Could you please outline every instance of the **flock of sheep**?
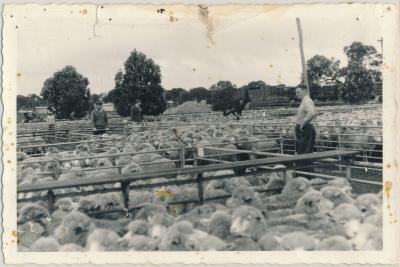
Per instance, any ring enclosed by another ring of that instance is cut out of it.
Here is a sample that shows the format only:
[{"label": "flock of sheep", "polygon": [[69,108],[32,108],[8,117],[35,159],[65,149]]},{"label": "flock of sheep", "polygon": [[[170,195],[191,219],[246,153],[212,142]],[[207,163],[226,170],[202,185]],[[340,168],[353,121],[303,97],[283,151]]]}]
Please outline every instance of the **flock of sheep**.
[{"label": "flock of sheep", "polygon": [[[371,193],[359,195],[352,191],[351,185],[345,178],[327,181],[317,178],[309,180],[301,177],[293,177],[289,171],[285,173],[277,171],[267,174],[246,174],[228,179],[217,179],[205,183],[204,198],[232,195],[227,199],[217,199],[202,205],[191,203],[168,206],[168,202],[196,199],[198,192],[195,185],[168,186],[147,190],[129,192],[129,207],[142,207],[136,211],[99,214],[94,212],[124,208],[121,193],[106,193],[57,199],[54,210],[50,215],[44,201],[32,203],[18,202],[18,251],[186,251],[233,250],[237,251],[274,250],[382,250],[382,193],[376,194]],[[90,143],[78,145],[74,151],[59,151],[55,148],[48,149],[44,157],[34,158],[23,152],[17,152],[18,168],[18,186],[58,180],[84,179],[88,177],[105,177],[118,174],[126,175],[141,171],[174,169],[180,158],[179,150],[156,151],[183,147],[204,147],[212,145],[223,148],[259,151],[280,148],[275,140],[260,141],[261,137],[255,137],[256,129],[230,125],[189,126],[175,131],[166,130],[137,132],[125,137],[121,135],[106,135],[102,144]],[[119,183],[53,190],[55,194],[88,191],[107,188],[119,188]],[[145,181],[138,181],[133,184],[142,184],[175,180],[195,179],[193,175],[179,175],[173,178],[161,177]],[[235,174],[236,169],[204,173],[204,177]],[[280,194],[256,193],[260,189],[283,188]],[[47,192],[17,194],[19,199],[43,195]],[[235,155],[217,157],[222,160],[239,160]],[[186,149],[185,159],[193,158],[192,151]],[[56,168],[61,172],[59,176],[52,175]],[[92,152],[103,147],[105,152],[96,153]],[[90,158],[94,155],[102,158]],[[131,155],[118,155],[123,153]]]}]

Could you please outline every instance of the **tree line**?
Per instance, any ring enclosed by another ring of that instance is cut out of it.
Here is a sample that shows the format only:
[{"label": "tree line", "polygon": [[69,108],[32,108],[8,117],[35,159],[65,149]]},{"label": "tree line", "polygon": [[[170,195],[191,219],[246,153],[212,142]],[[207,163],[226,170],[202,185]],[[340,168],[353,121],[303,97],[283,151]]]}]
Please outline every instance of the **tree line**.
[{"label": "tree line", "polygon": [[[248,88],[264,88],[268,86],[262,81],[254,81],[239,88],[229,81],[220,81],[208,88],[198,87],[187,90],[183,88],[174,88],[166,91],[161,84],[161,73],[160,66],[141,52],[134,50],[130,54],[124,64],[123,69],[117,72],[114,79],[115,87],[107,93],[99,94],[91,94],[89,86],[89,80],[81,74],[72,66],[67,66],[56,72],[44,82],[40,95],[17,96],[17,109],[30,109],[36,106],[46,105],[55,111],[57,119],[71,118],[72,113],[75,118],[82,118],[92,110],[95,102],[99,99],[114,104],[117,113],[122,116],[128,116],[131,108],[137,98],[141,100],[143,113],[147,115],[159,115],[166,110],[168,100],[178,105],[188,101],[195,101],[200,102],[207,99],[207,95],[210,90],[214,92],[211,102],[213,110],[223,110],[233,105],[240,99],[248,98]],[[382,55],[372,46],[365,45],[360,42],[353,42],[351,45],[344,47],[343,51],[347,58],[347,66],[341,67],[340,61],[334,58],[328,58],[322,55],[315,55],[307,61],[307,73],[311,97],[315,99],[326,85],[333,85],[339,89],[341,99],[348,103],[356,104],[370,99],[374,94],[377,84],[382,83]]]}]

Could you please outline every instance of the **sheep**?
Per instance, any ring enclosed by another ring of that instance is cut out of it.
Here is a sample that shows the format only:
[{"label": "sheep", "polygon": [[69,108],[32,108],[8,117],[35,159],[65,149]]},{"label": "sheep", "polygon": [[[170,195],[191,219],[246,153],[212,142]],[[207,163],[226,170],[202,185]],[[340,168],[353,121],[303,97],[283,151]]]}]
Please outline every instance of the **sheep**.
[{"label": "sheep", "polygon": [[117,233],[114,232],[106,229],[96,229],[88,235],[86,243],[86,249],[89,251],[118,251],[119,249],[119,240],[120,238]]},{"label": "sheep", "polygon": [[258,208],[262,208],[263,206],[261,199],[258,196],[258,194],[248,187],[241,185],[234,190],[232,195],[226,202],[226,206],[232,208],[236,208],[242,205],[247,205],[252,206]]},{"label": "sheep", "polygon": [[[123,208],[123,202],[121,194],[118,192],[111,192],[109,193],[105,193],[101,195],[101,197],[94,195],[92,196],[96,205],[97,209],[102,211],[115,210],[122,210]],[[116,213],[106,213],[108,214],[101,215],[100,214],[101,218],[116,219],[120,217],[120,214]]]},{"label": "sheep", "polygon": [[249,237],[240,237],[236,238],[231,242],[227,244],[227,249],[225,250],[232,251],[259,251],[261,250],[260,245],[251,238]]},{"label": "sheep", "polygon": [[370,215],[363,220],[363,223],[367,223],[375,226],[381,228],[383,227],[383,221],[382,212],[379,212],[379,213],[371,215]]},{"label": "sheep", "polygon": [[90,153],[90,151],[89,147],[85,145],[80,144],[78,145],[77,145],[74,151],[74,153],[78,155],[79,154],[83,152]]},{"label": "sheep", "polygon": [[322,230],[328,234],[342,232],[344,231],[330,219],[330,215],[333,211],[333,204],[328,200],[323,198],[321,192],[311,189],[298,200],[294,209],[284,210],[285,214],[281,214],[277,219],[276,214],[269,213],[269,219],[266,221],[269,227],[278,225],[293,226],[311,230],[320,234],[322,234]]},{"label": "sheep", "polygon": [[338,178],[328,181],[327,186],[332,186],[336,187],[341,188],[348,194],[351,195],[352,188],[348,180],[344,178]]},{"label": "sheep", "polygon": [[184,214],[177,217],[176,221],[186,220],[190,222],[194,225],[194,227],[201,230],[206,231],[208,230],[208,226],[209,220],[213,213],[218,210],[227,210],[224,206],[219,204],[209,203],[210,204],[206,204],[199,206],[198,206],[192,209],[188,212]]},{"label": "sheep", "polygon": [[238,236],[244,236],[249,237],[256,241],[259,239],[266,228],[266,223],[264,218],[260,211],[253,207],[244,205],[234,210],[232,217],[232,223],[230,229],[231,234]]},{"label": "sheep", "polygon": [[353,237],[357,231],[358,228],[363,217],[362,213],[361,212],[357,207],[350,203],[343,203],[336,207],[332,215],[333,219],[334,220],[336,224],[341,225],[344,229],[342,230],[345,232],[340,234],[349,237]]},{"label": "sheep", "polygon": [[383,190],[382,190],[377,194],[378,200],[379,198],[381,205],[383,202]]},{"label": "sheep", "polygon": [[29,156],[24,152],[18,151],[17,154],[17,161],[18,163],[23,161],[29,158]]},{"label": "sheep", "polygon": [[135,207],[146,203],[150,203],[154,202],[156,198],[154,193],[153,193],[149,191],[133,191],[133,190],[129,192],[129,207]]},{"label": "sheep", "polygon": [[60,252],[80,252],[84,250],[84,248],[76,244],[72,243],[70,243],[62,245],[59,249]]},{"label": "sheep", "polygon": [[157,241],[149,237],[141,235],[135,235],[137,236],[132,236],[126,241],[126,245],[125,245],[128,249],[130,251],[155,251],[158,247]]},{"label": "sheep", "polygon": [[60,174],[60,177],[59,175],[58,180],[62,181],[63,180],[75,180],[84,178],[86,175],[84,171],[79,167],[73,167],[75,168],[71,168],[70,171]]},{"label": "sheep", "polygon": [[19,223],[17,226],[17,244],[23,247],[28,248],[37,240],[41,237],[45,235],[45,230],[44,226],[36,222],[28,221],[20,225]]},{"label": "sheep", "polygon": [[159,171],[173,170],[176,169],[176,166],[174,162],[168,159],[162,158],[160,158],[161,156],[157,154],[156,154],[152,156],[151,160],[152,164],[150,164],[142,165],[143,172],[144,171],[150,171],[154,172]]},{"label": "sheep", "polygon": [[225,239],[230,235],[230,229],[232,221],[232,217],[228,212],[221,210],[216,210],[211,216],[209,222],[209,224],[208,233],[217,237],[224,240]]},{"label": "sheep", "polygon": [[227,245],[224,241],[215,236],[210,235],[194,234],[189,236],[185,242],[185,246],[187,250],[196,251],[221,251],[226,249]]},{"label": "sheep", "polygon": [[72,212],[66,215],[63,220],[61,224],[56,229],[54,235],[58,240],[61,245],[69,243],[75,243],[83,247],[86,245],[86,241],[88,234],[92,231],[94,226],[92,222],[88,216],[80,212],[76,211],[72,211]]},{"label": "sheep", "polygon": [[381,203],[379,199],[376,194],[370,193],[367,194],[365,194],[358,196],[354,202],[354,203],[363,214],[364,217],[377,213],[377,212],[381,207]]},{"label": "sheep", "polygon": [[210,182],[206,187],[204,191],[204,198],[208,199],[217,198],[217,199],[208,202],[212,203],[225,204],[225,200],[224,198],[218,199],[218,197],[220,197],[228,195],[228,193],[220,187],[220,185],[214,183],[210,183],[212,182],[216,182],[219,180],[214,180]]},{"label": "sheep", "polygon": [[209,203],[210,204],[205,204],[198,206],[197,206],[188,212],[189,213],[184,214],[177,218],[177,220],[183,218],[187,220],[192,217],[195,220],[202,219],[206,219],[210,218],[215,211],[220,210],[227,210],[225,209],[227,208],[222,205]]},{"label": "sheep", "polygon": [[334,205],[335,207],[343,203],[350,203],[354,200],[341,188],[340,188],[332,186],[326,186],[321,189],[322,196],[327,199],[331,201]]},{"label": "sheep", "polygon": [[300,198],[310,189],[311,185],[310,181],[307,179],[302,177],[298,177],[287,182],[279,195],[271,196],[263,200],[266,210],[273,210],[289,208],[294,208],[296,204],[298,199]]},{"label": "sheep", "polygon": [[148,234],[150,237],[156,240],[161,240],[164,236],[166,234],[167,228],[173,224],[174,222],[174,218],[168,214],[164,213],[159,213],[161,214],[156,214],[151,218],[150,223]]},{"label": "sheep", "polygon": [[[132,160],[138,164],[149,163],[151,162],[152,158],[156,153],[144,153],[142,154],[137,154],[132,157]],[[155,149],[148,148],[144,148],[144,149],[140,151],[145,152],[155,151],[153,150]]]},{"label": "sheep", "polygon": [[49,217],[49,213],[48,212],[43,206],[33,203],[27,205],[22,208],[18,217],[17,222],[19,224],[23,224],[27,222],[34,222],[38,223],[42,225],[46,225]]},{"label": "sheep", "polygon": [[264,140],[262,141],[256,137],[250,136],[248,139],[248,141],[238,146],[239,149],[257,151],[270,151],[270,150],[278,147],[278,146],[275,140]]},{"label": "sheep", "polygon": [[164,205],[157,203],[146,203],[139,211],[135,217],[135,219],[141,219],[149,221],[153,217],[157,214],[160,213],[167,213],[167,209],[166,209],[165,205]]},{"label": "sheep", "polygon": [[352,239],[351,241],[355,250],[382,250],[383,244],[383,236],[382,229],[367,223],[364,223],[359,226],[355,235]]},{"label": "sheep", "polygon": [[57,240],[53,237],[42,237],[40,238],[34,242],[30,248],[30,251],[35,252],[54,252],[59,251],[60,247],[60,245]]},{"label": "sheep", "polygon": [[121,174],[124,175],[129,175],[138,172],[142,172],[142,169],[139,164],[135,162],[131,162],[130,164],[126,166],[121,169]]},{"label": "sheep", "polygon": [[132,160],[128,155],[124,155],[119,157],[116,159],[116,166],[121,167],[128,165],[132,162]]},{"label": "sheep", "polygon": [[362,220],[363,216],[362,212],[354,205],[350,203],[343,203],[338,206],[334,209],[333,216],[336,222],[344,223],[353,220],[355,220],[360,222]]},{"label": "sheep", "polygon": [[101,206],[100,203],[98,203],[96,199],[93,195],[91,196],[80,197],[79,201],[76,206],[76,210],[80,212],[85,213],[95,212],[101,210]]},{"label": "sheep", "polygon": [[161,240],[159,244],[159,249],[161,250],[172,251],[180,251],[185,250],[187,249],[185,245],[187,245],[185,243],[189,236],[194,233],[193,225],[189,222],[187,221],[180,221],[173,224],[173,225],[168,228],[166,233]]},{"label": "sheep", "polygon": [[311,184],[311,187],[316,190],[319,191],[325,186],[326,186],[328,182],[326,180],[319,178],[315,178],[310,180]]},{"label": "sheep", "polygon": [[283,235],[281,238],[278,238],[279,246],[278,250],[293,251],[293,250],[300,251],[305,251],[314,250],[316,244],[316,240],[312,237],[301,231],[297,232],[294,232]]},{"label": "sheep", "polygon": [[128,143],[126,143],[122,149],[122,153],[135,153],[137,152],[132,144]]},{"label": "sheep", "polygon": [[352,249],[352,245],[345,237],[341,236],[332,236],[325,239],[318,243],[315,249],[315,250],[324,251],[351,251]]},{"label": "sheep", "polygon": [[297,202],[295,208],[296,213],[301,213],[309,215],[313,215],[319,213],[323,213],[327,214],[328,213],[332,210],[334,206],[332,202],[329,200],[324,198],[321,192],[311,189],[300,198]]},{"label": "sheep", "polygon": [[69,198],[66,198],[62,199],[58,199],[54,205],[54,210],[50,217],[50,220],[46,226],[46,233],[50,235],[52,235],[57,227],[60,225],[63,219],[67,214],[73,210],[75,205],[73,204],[71,199]]},{"label": "sheep", "polygon": [[149,231],[149,226],[147,221],[143,220],[135,220],[131,222],[127,225],[128,233],[126,233],[127,236],[132,235],[148,235]]},{"label": "sheep", "polygon": [[274,251],[278,250],[280,243],[277,241],[280,240],[276,232],[267,232],[262,236],[258,242],[259,243],[262,250],[265,251]]}]

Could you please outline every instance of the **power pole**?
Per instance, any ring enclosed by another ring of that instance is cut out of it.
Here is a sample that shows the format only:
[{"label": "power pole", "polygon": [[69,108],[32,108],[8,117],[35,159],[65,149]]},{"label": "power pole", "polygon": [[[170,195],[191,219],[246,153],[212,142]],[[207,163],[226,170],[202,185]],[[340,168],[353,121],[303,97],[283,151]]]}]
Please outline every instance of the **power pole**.
[{"label": "power pole", "polygon": [[302,67],[302,76],[307,88],[308,95],[310,95],[309,83],[308,82],[307,72],[305,60],[303,46],[303,41],[301,25],[300,20],[299,18],[296,18],[297,25],[299,36],[299,43],[301,59]]}]

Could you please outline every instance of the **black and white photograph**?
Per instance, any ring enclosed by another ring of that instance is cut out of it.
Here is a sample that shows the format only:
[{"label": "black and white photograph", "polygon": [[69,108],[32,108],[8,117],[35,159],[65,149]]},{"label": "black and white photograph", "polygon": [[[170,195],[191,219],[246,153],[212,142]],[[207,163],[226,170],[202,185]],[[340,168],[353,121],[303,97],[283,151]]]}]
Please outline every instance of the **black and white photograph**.
[{"label": "black and white photograph", "polygon": [[[127,263],[148,257],[156,262],[200,262],[198,254],[186,260],[174,258],[175,252],[235,252],[232,257],[221,256],[216,262],[252,262],[247,253],[257,252],[260,262],[366,262],[383,261],[388,263],[399,260],[395,239],[399,237],[398,141],[398,69],[398,4],[268,5],[216,5],[196,4],[164,5],[98,4],[11,4],[3,6],[3,162],[5,169],[3,176],[3,252],[10,263],[66,263],[96,261]],[[165,256],[144,256],[131,261],[128,254],[142,252],[171,252]],[[120,252],[121,257],[99,256],[90,257],[92,252]],[[356,257],[342,255],[343,250],[357,252]],[[294,254],[280,254],[283,250]]]}]

